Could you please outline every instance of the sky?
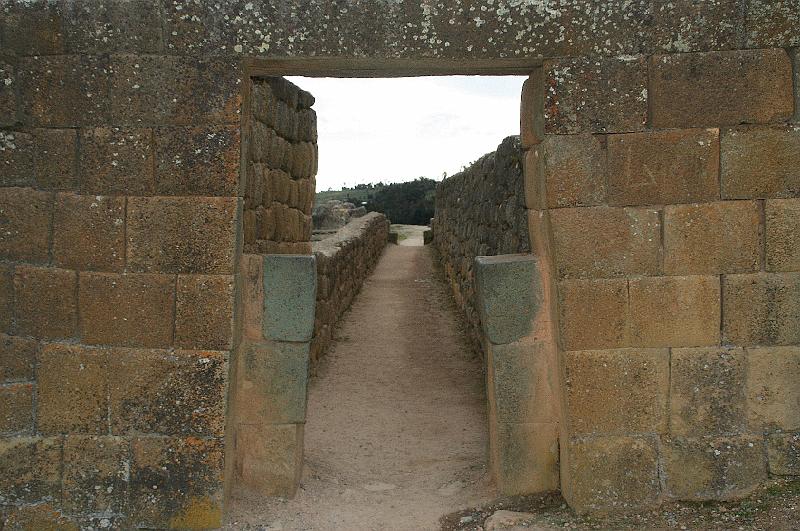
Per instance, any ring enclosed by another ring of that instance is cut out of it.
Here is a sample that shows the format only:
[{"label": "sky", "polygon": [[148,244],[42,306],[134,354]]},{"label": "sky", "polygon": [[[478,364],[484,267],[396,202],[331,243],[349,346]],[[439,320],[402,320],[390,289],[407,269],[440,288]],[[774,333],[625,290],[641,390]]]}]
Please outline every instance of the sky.
[{"label": "sky", "polygon": [[319,169],[317,176],[317,190],[321,191],[372,182],[398,182],[412,180],[422,176],[441,180],[444,173],[452,175],[487,153],[494,151],[504,137],[519,134],[519,102],[524,77],[510,76],[449,76],[381,79],[345,79],[290,77],[291,82],[314,94],[318,125]]}]

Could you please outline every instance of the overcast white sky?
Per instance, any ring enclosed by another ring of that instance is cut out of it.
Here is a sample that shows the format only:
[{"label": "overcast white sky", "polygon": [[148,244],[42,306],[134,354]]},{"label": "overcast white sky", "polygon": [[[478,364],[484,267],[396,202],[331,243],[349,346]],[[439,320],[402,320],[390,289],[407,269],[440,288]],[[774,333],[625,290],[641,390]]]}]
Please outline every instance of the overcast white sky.
[{"label": "overcast white sky", "polygon": [[519,134],[519,103],[523,77],[482,77],[451,76],[383,79],[342,79],[289,77],[292,82],[315,95],[316,101],[314,107],[318,115],[319,153],[318,191],[371,182],[396,182],[410,180],[423,176],[440,180],[444,172],[451,175],[486,153],[494,151],[504,137]]}]

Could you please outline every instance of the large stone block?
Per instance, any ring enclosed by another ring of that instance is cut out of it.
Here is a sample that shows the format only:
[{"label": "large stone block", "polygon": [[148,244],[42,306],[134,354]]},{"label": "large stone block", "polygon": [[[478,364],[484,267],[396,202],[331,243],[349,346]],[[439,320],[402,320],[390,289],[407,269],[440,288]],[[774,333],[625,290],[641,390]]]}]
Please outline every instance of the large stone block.
[{"label": "large stone block", "polygon": [[688,276],[684,277],[648,277],[629,280],[629,287],[631,327],[630,332],[631,341],[634,346],[649,347],[684,347],[717,345],[720,340],[720,291],[719,276]]},{"label": "large stone block", "polygon": [[19,383],[0,387],[0,433],[7,434],[33,434],[34,426],[33,396],[34,392],[33,385],[28,383]]},{"label": "large stone block", "polygon": [[761,253],[761,209],[756,201],[727,201],[701,204],[681,205],[667,205],[664,210],[664,273],[672,275],[741,273],[758,271]]},{"label": "large stone block", "polygon": [[9,508],[8,512],[8,516],[5,520],[5,527],[10,529],[39,530],[79,531],[81,528],[76,519],[65,515],[59,510],[49,503],[38,503],[34,505],[25,505]]},{"label": "large stone block", "polygon": [[751,492],[765,480],[767,470],[763,436],[741,435],[728,437],[678,438],[663,439],[661,446],[667,493],[671,497],[683,500],[714,500],[735,498],[744,496]]},{"label": "large stone block", "polygon": [[[544,138],[544,97],[545,87],[543,75],[543,69],[539,66],[523,83],[521,99],[520,128],[521,144],[523,148],[529,148],[541,142]],[[310,140],[314,135],[302,135]],[[300,117],[306,116],[301,112]]]},{"label": "large stone block", "polygon": [[777,433],[767,436],[767,451],[769,466],[770,474],[796,476],[800,475],[800,434],[792,434]]},{"label": "large stone block", "polygon": [[[585,206],[594,206],[604,203],[606,196],[606,152],[600,136],[585,134],[580,135],[548,135],[541,147],[544,152],[543,174],[546,185],[547,205],[551,208]],[[528,204],[530,209],[537,206]]]},{"label": "large stone block", "polygon": [[54,501],[61,500],[61,437],[48,438],[36,437],[0,438],[0,491],[4,504],[38,503],[45,500]]},{"label": "large stone block", "polygon": [[263,332],[266,338],[279,341],[310,341],[313,334],[314,315],[316,294],[316,268],[314,256],[290,255],[268,255],[263,258],[264,289]]},{"label": "large stone block", "polygon": [[64,3],[63,20],[63,28],[65,45],[68,52],[82,54],[121,53],[132,53],[153,54],[162,51],[162,27],[159,10],[154,10],[148,0],[113,0],[89,7],[81,3]]},{"label": "large stone block", "polygon": [[667,432],[667,402],[669,387],[669,352],[665,349],[620,349],[570,352],[565,353],[566,387],[566,396],[571,434],[618,434]]},{"label": "large stone block", "polygon": [[38,346],[37,342],[26,338],[10,336],[0,334],[0,383],[33,380],[34,376],[35,357]]},{"label": "large stone block", "polygon": [[263,425],[251,424],[239,424],[236,429],[236,442],[238,451],[236,467],[237,477],[241,482],[241,489],[262,495],[289,497],[293,496],[299,484],[302,472],[304,424]]},{"label": "large stone block", "polygon": [[37,129],[34,134],[36,149],[34,159],[34,164],[37,186],[44,189],[76,191],[78,186],[78,135],[76,129]]},{"label": "large stone block", "polygon": [[37,425],[40,432],[46,434],[73,433],[84,433],[105,434],[108,430],[108,410],[107,355],[105,350],[58,344],[51,344],[43,347],[39,357],[37,401]]},{"label": "large stone block", "polygon": [[236,196],[238,192],[240,154],[239,125],[220,127],[164,128],[155,129],[155,137],[157,161],[156,166],[156,191],[161,195],[192,196]]},{"label": "large stone block", "polygon": [[137,197],[128,199],[127,248],[129,270],[144,272],[213,274],[232,274],[236,232],[235,225],[238,209],[237,198],[183,198],[160,197],[149,198]]},{"label": "large stone block", "polygon": [[14,279],[16,328],[19,334],[45,339],[68,339],[76,336],[78,316],[77,291],[77,275],[75,271],[27,266],[16,266]]},{"label": "large stone block", "polygon": [[623,347],[629,345],[628,284],[625,279],[568,279],[559,282],[559,301],[561,340],[565,350],[584,350]]},{"label": "large stone block", "polygon": [[789,431],[800,431],[800,357],[800,347],[795,347],[747,348],[747,417],[752,431],[772,430]]},{"label": "large stone block", "polygon": [[14,125],[17,120],[17,107],[16,88],[15,69],[14,65],[4,61],[0,61],[0,91],[0,126],[6,127]]},{"label": "large stone block", "polygon": [[772,274],[728,275],[723,278],[722,290],[723,294],[723,342],[736,345],[788,345],[800,342],[800,273],[778,273]]},{"label": "large stone block", "polygon": [[53,195],[48,193],[41,192],[28,188],[0,188],[0,255],[7,260],[17,260],[32,263],[43,263],[47,261],[50,236],[50,220],[52,213]]},{"label": "large stone block", "polygon": [[670,411],[670,433],[674,435],[689,436],[722,435],[728,433],[740,433],[746,430],[745,367],[745,355],[742,349],[716,347],[712,348],[673,349],[671,362]]},{"label": "large stone block", "polygon": [[556,417],[556,392],[552,384],[557,378],[555,355],[548,351],[541,342],[520,341],[501,345],[489,345],[488,360],[488,375],[490,415],[490,423],[507,424],[552,423]]},{"label": "large stone block", "polygon": [[500,424],[497,429],[497,456],[498,464],[495,471],[498,488],[503,495],[516,495],[555,490],[559,485],[558,425],[553,423],[532,423],[520,424],[512,423],[510,424]]},{"label": "large stone block", "polygon": [[237,396],[239,417],[245,422],[255,422],[261,424],[285,424],[305,422],[309,357],[309,343],[268,342],[251,344],[245,351],[243,357],[242,373],[238,376],[240,383]]},{"label": "large stone block", "polygon": [[[0,131],[0,186],[33,186],[35,181],[34,160],[34,143],[32,135],[19,131]],[[0,88],[4,85],[0,77]]]},{"label": "large stone block", "polygon": [[796,245],[800,238],[800,199],[775,199],[765,201],[765,230],[766,262],[765,267],[767,271],[800,271],[800,246]]},{"label": "large stone block", "polygon": [[110,351],[108,364],[110,425],[112,433],[119,435],[138,433],[152,433],[201,437],[222,436],[224,431],[225,397],[227,366],[225,356],[222,352],[204,351],[115,349]]},{"label": "large stone block", "polygon": [[40,0],[35,0],[30,2],[9,2],[4,5],[4,45],[9,51],[21,55],[43,55],[63,53],[65,49],[62,22],[63,11],[61,4]]},{"label": "large stone block", "polygon": [[658,454],[654,437],[626,437],[598,437],[587,439],[573,439],[566,442],[569,455],[569,462],[566,481],[568,485],[562,485],[564,495],[571,507],[580,513],[591,511],[615,511],[636,509],[656,505],[659,501],[661,491],[658,473]]},{"label": "large stone block", "polygon": [[608,204],[623,206],[630,205],[666,204],[710,201],[719,198],[719,131],[715,129],[688,129],[690,130],[653,131],[621,135],[609,135],[608,140]]},{"label": "large stone block", "polygon": [[10,332],[13,324],[14,306],[13,268],[6,265],[0,264],[0,331],[5,332]]},{"label": "large stone block", "polygon": [[118,437],[100,436],[70,435],[64,438],[63,473],[63,509],[70,514],[97,513],[123,513],[126,508],[128,477],[130,462],[128,441]]},{"label": "large stone block", "polygon": [[544,68],[545,88],[544,129],[547,134],[571,134],[585,132],[623,132],[644,130],[647,120],[648,93],[647,88],[647,61],[642,57],[585,59],[575,58],[545,61]]},{"label": "large stone block", "polygon": [[800,6],[794,0],[753,0],[747,3],[747,15],[746,36],[747,47],[760,48],[784,48],[800,45]]},{"label": "large stone block", "polygon": [[119,271],[123,269],[125,264],[125,198],[119,197],[74,195],[70,193],[61,193],[56,196],[54,210],[52,255],[54,264],[62,267],[83,270]]},{"label": "large stone block", "polygon": [[767,123],[784,121],[793,114],[794,107],[793,98],[792,67],[788,55],[781,49],[764,50],[744,50],[686,54],[656,55],[650,59],[650,86],[651,124],[657,128],[714,127],[724,125],[737,125],[743,123]]},{"label": "large stone block", "polygon": [[661,225],[658,210],[643,208],[588,207],[558,209],[550,212],[557,272],[561,278],[590,278],[619,277],[633,275],[654,275],[659,273],[660,241]]},{"label": "large stone block", "polygon": [[175,345],[184,348],[226,350],[230,348],[231,344],[234,318],[233,313],[234,281],[233,276],[179,275],[177,285],[176,319],[175,326]]},{"label": "large stone block", "polygon": [[536,258],[532,255],[502,255],[491,257],[480,256],[475,258],[475,274],[479,313],[482,327],[487,340],[494,344],[507,344],[522,338],[531,332],[533,320],[540,307],[542,298],[540,277]]},{"label": "large stone block", "polygon": [[82,129],[80,136],[80,149],[81,191],[86,194],[115,195],[148,195],[155,192],[153,140],[153,133],[151,129],[106,127],[91,129]]},{"label": "large stone block", "polygon": [[82,341],[91,344],[149,347],[166,347],[171,345],[173,340],[173,330],[175,291],[175,280],[173,276],[150,274],[124,274],[80,273],[80,324]]},{"label": "large stone block", "polygon": [[800,196],[800,127],[793,125],[777,125],[769,127],[732,128],[724,131],[721,138],[721,191],[723,199],[776,198],[785,198]]}]

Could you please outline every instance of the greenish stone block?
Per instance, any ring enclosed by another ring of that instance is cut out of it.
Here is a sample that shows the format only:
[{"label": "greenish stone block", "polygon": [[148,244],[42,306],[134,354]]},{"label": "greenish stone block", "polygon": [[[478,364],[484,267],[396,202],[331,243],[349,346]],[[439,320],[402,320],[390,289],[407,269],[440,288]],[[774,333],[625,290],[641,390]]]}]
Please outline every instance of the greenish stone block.
[{"label": "greenish stone block", "polygon": [[264,306],[263,329],[265,338],[280,341],[292,341],[297,342],[310,341],[313,335],[317,278],[315,259],[313,255],[265,255],[264,260]]},{"label": "greenish stone block", "polygon": [[535,394],[533,373],[535,360],[533,353],[524,349],[517,343],[491,346],[491,360],[494,377],[492,383],[497,421],[501,423],[519,423],[528,422],[531,415],[531,409],[536,405],[531,403]]},{"label": "greenish stone block", "polygon": [[476,257],[475,262],[479,313],[484,333],[489,342],[493,344],[507,344],[526,336],[531,332],[534,316],[541,304],[541,281],[535,256],[527,254]]},{"label": "greenish stone block", "polygon": [[558,427],[555,423],[510,423],[498,425],[497,457],[499,462],[495,471],[497,484],[501,493],[505,495],[517,495],[541,492],[557,489],[559,484]]},{"label": "greenish stone block", "polygon": [[245,354],[245,376],[254,386],[248,398],[258,402],[258,413],[262,421],[273,424],[305,423],[310,343],[300,343],[266,342],[254,344],[248,348]]}]

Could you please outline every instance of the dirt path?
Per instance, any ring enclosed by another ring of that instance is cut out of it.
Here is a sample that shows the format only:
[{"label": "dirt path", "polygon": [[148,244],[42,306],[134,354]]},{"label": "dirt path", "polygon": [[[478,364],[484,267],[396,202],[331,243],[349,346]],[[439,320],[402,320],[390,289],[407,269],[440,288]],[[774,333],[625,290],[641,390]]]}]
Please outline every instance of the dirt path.
[{"label": "dirt path", "polygon": [[492,499],[486,472],[486,418],[481,362],[473,357],[464,339],[445,286],[433,276],[430,248],[389,245],[375,270],[340,326],[336,343],[324,359],[310,385],[306,438],[306,465],[302,486],[295,499],[288,501],[265,500],[249,510],[234,514],[232,527],[241,528],[249,524],[268,529],[407,530],[437,529],[439,516]]}]

